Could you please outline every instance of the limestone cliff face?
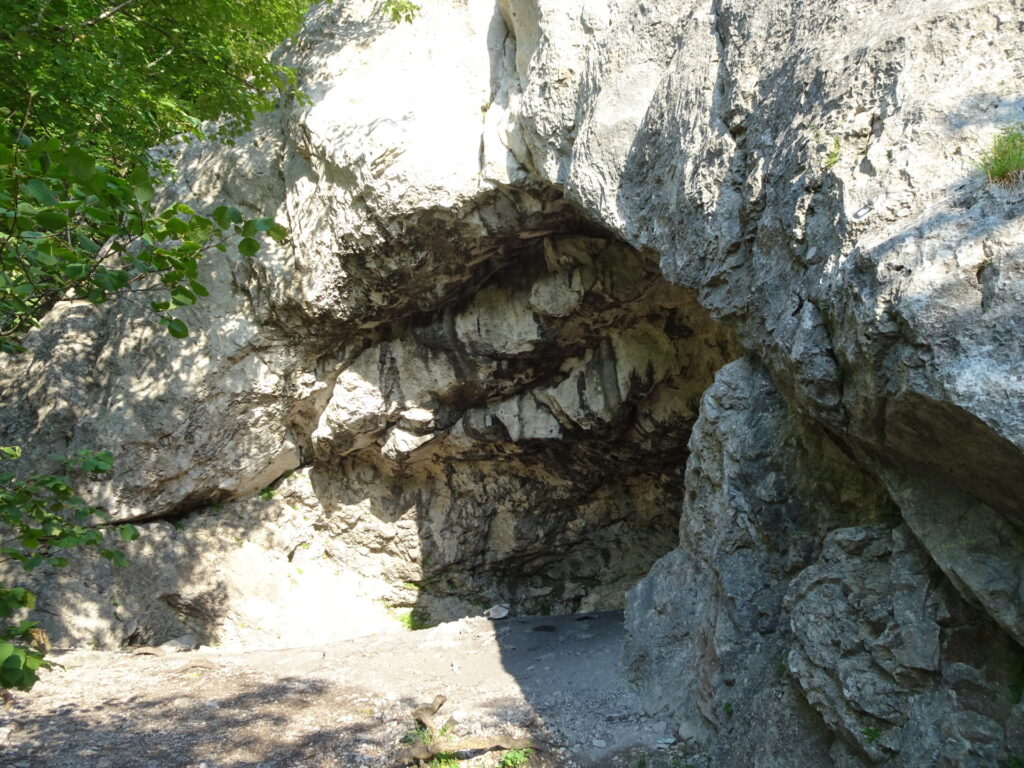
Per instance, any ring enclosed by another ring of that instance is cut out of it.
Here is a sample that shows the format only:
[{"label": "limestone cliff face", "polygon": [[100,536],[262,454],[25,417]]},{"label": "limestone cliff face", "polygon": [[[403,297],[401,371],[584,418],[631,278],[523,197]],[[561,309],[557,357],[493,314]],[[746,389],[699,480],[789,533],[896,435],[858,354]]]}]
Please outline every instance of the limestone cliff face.
[{"label": "limestone cliff face", "polygon": [[[1002,124],[1024,119],[1024,9],[1018,0],[938,0],[923,3],[746,0],[566,2],[550,0],[430,1],[414,25],[388,25],[367,1],[314,9],[304,31],[278,54],[296,68],[311,104],[284,104],[235,146],[195,145],[170,152],[180,172],[170,191],[205,206],[223,200],[288,223],[291,239],[249,263],[230,254],[207,265],[213,298],[191,311],[185,345],[149,330],[127,307],[62,309],[34,337],[29,358],[3,373],[1,436],[40,455],[78,447],[109,447],[120,456],[113,485],[95,489],[117,514],[150,519],[135,577],[94,571],[45,588],[78,595],[51,623],[72,638],[154,638],[187,627],[228,639],[304,637],[298,615],[282,622],[280,584],[378,584],[378,596],[447,617],[499,599],[527,612],[612,607],[625,600],[630,636],[624,666],[653,709],[670,713],[680,734],[717,766],[994,765],[1024,751],[1019,662],[1024,654],[1024,341],[1024,188],[992,186],[973,172],[973,160]],[[273,499],[253,495],[275,483]]]}]

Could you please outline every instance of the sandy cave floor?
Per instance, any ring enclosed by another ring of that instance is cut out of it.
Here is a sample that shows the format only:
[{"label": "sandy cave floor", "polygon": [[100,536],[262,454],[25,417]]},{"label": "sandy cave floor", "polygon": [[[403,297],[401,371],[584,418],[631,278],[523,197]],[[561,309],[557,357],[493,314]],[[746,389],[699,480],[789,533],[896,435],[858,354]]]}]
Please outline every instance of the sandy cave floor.
[{"label": "sandy cave floor", "polygon": [[[621,611],[568,616],[514,618],[496,622],[481,618],[464,619],[424,630],[357,638],[320,647],[280,651],[232,652],[215,648],[158,656],[79,650],[55,653],[52,657],[64,667],[47,673],[30,693],[17,694],[13,705],[0,709],[0,765],[16,768],[285,768],[392,768],[413,723],[411,712],[441,693],[449,700],[438,713],[439,721],[454,717],[454,737],[505,735],[533,738],[539,747],[526,768],[671,767],[687,764],[665,722],[646,717],[618,672],[623,630]],[[465,754],[459,768],[495,768],[503,752]]]}]

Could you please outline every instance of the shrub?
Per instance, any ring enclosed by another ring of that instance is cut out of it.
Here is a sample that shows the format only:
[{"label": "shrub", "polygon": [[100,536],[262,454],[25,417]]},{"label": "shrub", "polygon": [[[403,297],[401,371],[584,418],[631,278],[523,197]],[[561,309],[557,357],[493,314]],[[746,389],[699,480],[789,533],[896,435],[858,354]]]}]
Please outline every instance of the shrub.
[{"label": "shrub", "polygon": [[[110,471],[114,457],[108,452],[81,451],[59,462],[65,474],[36,474],[21,478],[9,468],[9,462],[20,460],[21,452],[18,448],[2,446],[0,450],[0,559],[18,563],[27,572],[41,566],[65,567],[69,561],[64,555],[68,550],[81,547],[98,549],[101,555],[120,566],[127,562],[119,548],[106,546],[110,533],[124,543],[138,538],[138,531],[129,524],[109,525],[109,515],[102,509],[87,504],[73,490],[70,475],[76,473],[95,475]],[[43,659],[49,645],[48,638],[35,621],[10,622],[20,610],[35,608],[35,596],[25,588],[0,586],[0,689],[29,690],[36,681],[38,670],[53,666]]]}]

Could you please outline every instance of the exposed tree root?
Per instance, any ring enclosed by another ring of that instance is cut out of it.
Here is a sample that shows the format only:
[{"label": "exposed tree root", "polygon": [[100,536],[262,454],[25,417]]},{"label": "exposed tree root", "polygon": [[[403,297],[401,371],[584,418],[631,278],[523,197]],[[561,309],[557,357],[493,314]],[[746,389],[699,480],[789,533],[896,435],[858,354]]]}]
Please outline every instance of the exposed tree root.
[{"label": "exposed tree root", "polygon": [[422,767],[436,755],[440,754],[467,751],[487,751],[495,749],[511,749],[536,748],[532,738],[517,738],[504,735],[460,738],[460,739],[441,738],[441,732],[453,724],[450,718],[441,729],[437,727],[436,713],[447,702],[446,697],[438,694],[431,704],[420,707],[413,711],[413,719],[430,733],[430,742],[416,744],[401,750],[396,757],[402,767],[416,763]]}]

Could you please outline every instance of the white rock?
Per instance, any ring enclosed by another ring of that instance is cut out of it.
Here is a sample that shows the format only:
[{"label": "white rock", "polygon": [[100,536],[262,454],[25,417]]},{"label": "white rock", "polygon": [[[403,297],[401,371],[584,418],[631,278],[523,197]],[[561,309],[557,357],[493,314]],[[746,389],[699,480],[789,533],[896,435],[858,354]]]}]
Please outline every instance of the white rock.
[{"label": "white rock", "polygon": [[503,619],[509,616],[510,608],[507,604],[497,604],[492,606],[484,611],[484,616],[490,619],[495,620]]}]

